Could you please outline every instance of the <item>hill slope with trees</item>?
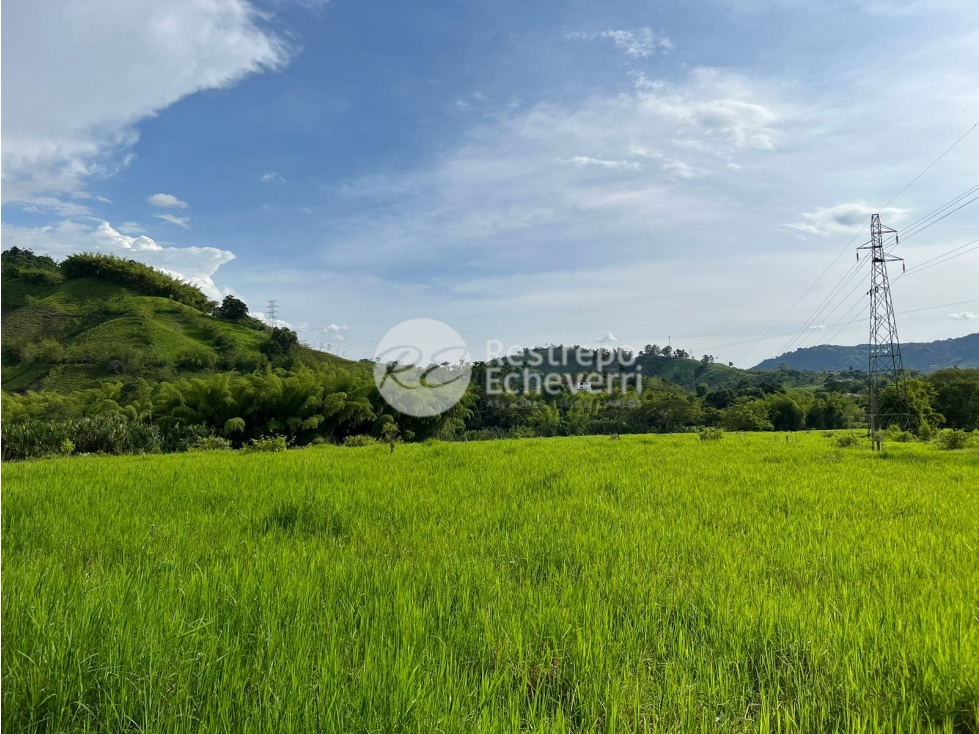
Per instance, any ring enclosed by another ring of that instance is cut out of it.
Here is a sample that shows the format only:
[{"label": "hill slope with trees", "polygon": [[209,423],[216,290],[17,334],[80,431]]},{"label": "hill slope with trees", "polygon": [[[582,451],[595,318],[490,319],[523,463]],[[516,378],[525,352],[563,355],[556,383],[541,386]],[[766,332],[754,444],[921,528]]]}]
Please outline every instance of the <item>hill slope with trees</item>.
[{"label": "hill slope with trees", "polygon": [[[909,343],[900,345],[905,369],[929,372],[952,367],[969,368],[979,367],[979,332],[962,337],[925,343]],[[819,372],[823,371],[866,370],[868,362],[868,344],[852,346],[823,345],[798,349],[764,361],[755,366],[754,370],[774,370],[783,365],[790,369]]]},{"label": "hill slope with trees", "polygon": [[64,392],[95,387],[105,382],[159,381],[231,371],[248,372],[267,366],[290,366],[296,361],[317,362],[345,360],[304,347],[292,331],[272,328],[249,316],[245,303],[229,296],[220,304],[211,301],[197,288],[137,262],[109,256],[85,254],[71,255],[61,263],[16,247],[2,253],[2,385],[4,390],[40,389]]}]

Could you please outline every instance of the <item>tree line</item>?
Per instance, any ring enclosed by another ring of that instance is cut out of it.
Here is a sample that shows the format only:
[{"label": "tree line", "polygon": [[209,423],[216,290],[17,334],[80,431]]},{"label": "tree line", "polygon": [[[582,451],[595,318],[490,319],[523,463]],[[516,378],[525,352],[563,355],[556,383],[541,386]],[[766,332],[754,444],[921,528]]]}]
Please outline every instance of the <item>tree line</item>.
[{"label": "tree line", "polygon": [[[488,395],[479,371],[459,405],[435,418],[415,418],[397,413],[383,401],[366,366],[326,364],[289,369],[269,367],[247,374],[231,372],[153,384],[144,381],[107,383],[98,388],[64,394],[45,391],[2,396],[4,460],[77,451],[94,444],[107,453],[185,450],[212,436],[236,448],[258,439],[279,436],[294,446],[327,442],[341,443],[353,436],[383,437],[389,423],[407,440],[548,436],[692,431],[708,426],[733,431],[787,431],[852,428],[865,425],[865,391],[849,392],[836,387],[784,388],[767,381],[755,384],[746,378],[733,388],[710,389],[703,385],[692,391],[663,380],[649,380],[640,395],[633,390],[592,393],[562,390],[557,393]],[[940,427],[979,430],[979,370],[949,369],[907,383],[912,409],[911,432],[926,434]],[[99,428],[118,437],[117,445],[102,437],[84,438]],[[897,396],[890,387],[883,395],[884,404]]]}]

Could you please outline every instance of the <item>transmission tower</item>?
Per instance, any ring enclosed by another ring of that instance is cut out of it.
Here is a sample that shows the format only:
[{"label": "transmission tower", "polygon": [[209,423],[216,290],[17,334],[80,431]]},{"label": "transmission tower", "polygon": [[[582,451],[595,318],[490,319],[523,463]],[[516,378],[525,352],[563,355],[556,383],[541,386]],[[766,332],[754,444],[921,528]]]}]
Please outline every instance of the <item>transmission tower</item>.
[{"label": "transmission tower", "polygon": [[267,306],[266,320],[267,324],[270,328],[275,328],[277,324],[277,301],[273,299],[268,301]]},{"label": "transmission tower", "polygon": [[[886,266],[888,262],[903,260],[885,251],[883,238],[884,234],[893,234],[897,243],[897,231],[882,225],[878,214],[873,214],[871,220],[871,241],[859,247],[860,250],[869,250],[871,258],[870,312],[869,365],[868,374],[869,401],[868,408],[869,434],[873,448],[880,449],[880,430],[895,422],[906,428],[910,417],[899,339]],[[897,399],[893,405],[880,406],[880,396],[889,381],[894,384],[897,391]]]}]

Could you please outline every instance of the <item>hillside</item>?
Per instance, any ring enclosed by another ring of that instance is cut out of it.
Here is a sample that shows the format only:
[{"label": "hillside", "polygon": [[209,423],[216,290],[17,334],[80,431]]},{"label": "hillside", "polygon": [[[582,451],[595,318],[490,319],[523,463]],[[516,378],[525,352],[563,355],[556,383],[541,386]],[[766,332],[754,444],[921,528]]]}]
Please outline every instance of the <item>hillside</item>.
[{"label": "hillside", "polygon": [[[271,329],[248,316],[233,322],[213,316],[214,304],[195,288],[132,261],[78,255],[59,265],[52,260],[21,251],[6,251],[2,261],[2,386],[4,390],[44,389],[65,392],[96,386],[104,381],[165,380],[224,371],[251,371],[270,362],[262,348],[270,339]],[[341,359],[299,346],[295,355],[305,360],[321,361]],[[138,277],[119,278],[120,268],[127,268]],[[102,277],[77,276],[90,272]]]},{"label": "hillside", "polygon": [[[747,370],[737,368],[720,363],[687,357],[666,356],[642,351],[630,365],[620,367],[616,361],[604,368],[607,373],[640,371],[644,380],[660,379],[693,391],[699,386],[705,386],[711,390],[732,389],[740,385],[758,386],[772,381],[784,387],[797,387],[819,385],[838,377],[833,371],[804,373],[782,370],[777,373],[757,369]],[[556,363],[549,368],[548,348],[536,347],[513,359],[514,363],[524,359],[529,366],[540,361],[533,369],[544,374],[553,373],[587,374],[595,369],[595,356],[588,357],[585,364],[579,364],[576,357],[581,349],[584,354],[594,355],[592,351],[575,346],[567,347],[567,364],[561,364],[561,344],[553,347]]]},{"label": "hillside", "polygon": [[[927,372],[953,367],[968,368],[979,367],[979,332],[962,337],[926,343],[908,343],[901,346],[902,357],[905,368]],[[774,370],[784,365],[791,369],[811,371],[840,371],[851,369],[866,370],[868,361],[868,344],[852,346],[823,345],[800,349],[764,361],[755,366],[754,370]]]}]

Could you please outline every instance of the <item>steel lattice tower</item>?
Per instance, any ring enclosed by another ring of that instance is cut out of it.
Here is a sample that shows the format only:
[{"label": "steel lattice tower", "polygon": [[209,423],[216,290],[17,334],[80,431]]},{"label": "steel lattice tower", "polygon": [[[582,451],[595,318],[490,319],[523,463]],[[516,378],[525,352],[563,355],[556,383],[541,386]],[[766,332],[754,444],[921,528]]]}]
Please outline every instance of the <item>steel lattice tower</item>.
[{"label": "steel lattice tower", "polygon": [[[887,262],[903,261],[885,251],[883,238],[884,234],[894,234],[897,244],[897,231],[882,225],[878,214],[873,214],[871,220],[871,241],[857,249],[869,250],[871,257],[870,312],[869,363],[869,402],[868,406],[869,434],[873,445],[878,448],[880,443],[879,430],[894,422],[906,428],[910,417],[901,352],[887,269]],[[897,405],[884,406],[883,411],[880,402],[880,394],[889,382],[895,385],[898,392]]]},{"label": "steel lattice tower", "polygon": [[277,315],[277,301],[273,299],[268,301],[266,320],[269,327],[276,328],[278,320]]}]

